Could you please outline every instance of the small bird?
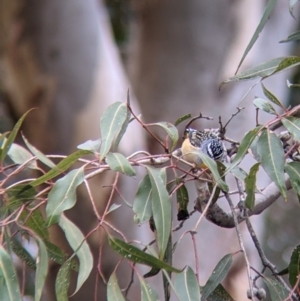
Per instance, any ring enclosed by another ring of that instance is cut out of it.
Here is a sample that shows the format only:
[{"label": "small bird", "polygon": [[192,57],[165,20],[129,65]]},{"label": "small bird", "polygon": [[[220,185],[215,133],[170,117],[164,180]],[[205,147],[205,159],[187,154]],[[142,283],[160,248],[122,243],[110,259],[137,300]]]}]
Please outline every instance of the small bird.
[{"label": "small bird", "polygon": [[184,134],[184,140],[181,149],[183,159],[189,162],[195,164],[199,168],[204,168],[205,166],[202,161],[199,155],[197,155],[199,151],[210,157],[212,159],[217,161],[222,159],[224,155],[225,149],[223,143],[218,136],[213,130],[208,130],[200,131],[190,128],[186,128]]}]

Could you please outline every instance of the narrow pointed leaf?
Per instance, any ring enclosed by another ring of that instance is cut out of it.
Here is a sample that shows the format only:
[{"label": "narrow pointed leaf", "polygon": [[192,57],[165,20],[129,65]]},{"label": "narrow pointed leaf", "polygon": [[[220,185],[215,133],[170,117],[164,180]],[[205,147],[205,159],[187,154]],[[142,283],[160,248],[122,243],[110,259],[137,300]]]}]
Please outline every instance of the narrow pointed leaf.
[{"label": "narrow pointed leaf", "polygon": [[33,269],[36,269],[36,263],[34,259],[33,258],[23,246],[19,243],[17,239],[13,238],[10,240],[10,244],[13,251],[22,261],[26,263],[27,266]]},{"label": "narrow pointed leaf", "polygon": [[176,190],[177,208],[177,217],[178,221],[184,220],[188,218],[189,218],[188,206],[189,198],[187,188],[184,186],[186,185],[182,185]]},{"label": "narrow pointed leaf", "polygon": [[[284,43],[292,41],[296,41],[300,40],[300,31],[297,31],[291,34],[285,39],[280,41],[280,43]],[[297,1],[299,0],[294,0]]]},{"label": "narrow pointed leaf", "polygon": [[245,179],[245,188],[247,196],[246,197],[245,204],[246,208],[250,209],[251,211],[254,207],[255,203],[255,198],[256,180],[256,176],[259,169],[260,163],[255,163],[251,168],[249,174]]},{"label": "narrow pointed leaf", "polygon": [[284,109],[284,107],[275,95],[268,90],[263,84],[262,82],[261,84],[263,91],[264,95],[272,102],[280,107]]},{"label": "narrow pointed leaf", "polygon": [[244,52],[240,62],[237,69],[238,70],[243,62],[245,58],[255,43],[259,36],[259,35],[267,22],[277,2],[277,0],[269,0],[266,7],[263,15],[252,37],[249,43],[246,48],[245,52]]},{"label": "narrow pointed leaf", "polygon": [[285,201],[287,197],[286,192],[286,188],[284,176],[284,163],[285,163],[283,147],[281,142],[277,136],[269,130],[264,130],[258,140],[257,150],[261,160],[261,164],[264,169],[270,178],[276,185],[280,191]]},{"label": "narrow pointed leaf", "polygon": [[183,116],[182,116],[175,121],[174,125],[177,126],[184,121],[192,117],[193,116],[189,113],[190,114],[187,114]]},{"label": "narrow pointed leaf", "polygon": [[263,111],[270,114],[277,115],[277,114],[273,106],[267,101],[261,98],[255,98],[253,101],[254,106]]},{"label": "narrow pointed leaf", "polygon": [[34,298],[35,301],[39,301],[41,298],[46,278],[48,271],[48,255],[46,247],[44,243],[40,238],[36,237],[34,238],[37,240],[38,246],[38,253],[36,261],[36,265],[35,284],[35,294]]},{"label": "narrow pointed leaf", "polygon": [[300,63],[300,57],[296,56],[292,56],[290,57],[286,57],[282,60],[274,71],[270,74],[266,76],[265,77],[265,78],[271,75],[273,75],[282,71],[298,66]]},{"label": "narrow pointed leaf", "polygon": [[52,161],[41,152],[32,145],[29,142],[23,134],[22,135],[23,141],[24,141],[27,147],[31,152],[31,153],[35,155],[38,160],[39,160],[47,166],[51,168],[55,168],[56,166]]},{"label": "narrow pointed leaf", "polygon": [[100,160],[101,162],[111,148],[111,147],[116,136],[121,130],[123,126],[127,119],[127,107],[125,103],[120,102],[116,102],[107,108],[103,114],[100,120],[100,125],[101,137],[102,141],[100,149]]},{"label": "narrow pointed leaf", "polygon": [[298,278],[300,274],[300,245],[298,245],[293,251],[289,265],[288,269],[289,273],[289,281],[291,285],[292,288],[294,288],[298,280]]},{"label": "narrow pointed leaf", "polygon": [[87,155],[91,154],[91,152],[86,150],[78,150],[64,159],[59,162],[56,167],[52,169],[48,172],[30,183],[31,186],[35,187],[42,184],[47,181],[48,181],[61,174],[68,169],[80,158],[85,155]]},{"label": "narrow pointed leaf", "polygon": [[293,136],[299,143],[300,141],[300,119],[292,116],[288,116],[290,117],[282,118],[282,122],[283,124],[286,128]]},{"label": "narrow pointed leaf", "polygon": [[198,282],[196,277],[195,274],[192,269],[188,266],[180,273],[176,274],[174,282],[174,285],[176,289],[176,293],[179,298],[180,301],[200,301],[200,290]]},{"label": "narrow pointed leaf", "polygon": [[238,151],[231,164],[226,170],[226,174],[227,173],[230,171],[241,162],[247,153],[251,145],[255,138],[261,130],[262,130],[263,126],[259,126],[254,129],[248,132],[245,136],[241,142],[240,147],[239,145]]},{"label": "narrow pointed leaf", "polygon": [[300,195],[300,162],[290,162],[285,165],[285,170],[287,173],[290,179],[291,185],[299,197]]},{"label": "narrow pointed leaf", "polygon": [[157,122],[159,123],[154,123],[150,125],[156,125],[161,127],[166,131],[172,142],[171,149],[172,150],[173,150],[177,143],[179,138],[179,136],[177,128],[172,124],[168,122]]},{"label": "narrow pointed leaf", "polygon": [[232,262],[232,256],[231,254],[227,254],[221,259],[215,268],[202,290],[202,294],[201,298],[202,300],[206,300],[217,287],[223,280],[226,276],[231,266]]},{"label": "narrow pointed leaf", "polygon": [[106,159],[107,164],[109,165],[112,170],[119,172],[121,172],[130,176],[135,176],[136,174],[134,170],[127,159],[126,158],[126,157],[119,153],[113,153],[111,152],[107,154]]},{"label": "narrow pointed leaf", "polygon": [[55,285],[55,291],[57,300],[62,301],[69,301],[68,295],[68,291],[70,283],[71,262],[70,260],[69,260],[67,260],[60,268],[56,278]]},{"label": "narrow pointed leaf", "polygon": [[75,224],[68,219],[64,214],[62,214],[59,222],[59,226],[61,227],[65,234],[69,244],[76,254],[79,260],[79,270],[77,280],[76,291],[75,289],[74,295],[78,291],[89,276],[93,267],[93,256],[89,247],[82,233]]},{"label": "narrow pointed leaf", "polygon": [[115,272],[110,276],[107,286],[107,300],[110,301],[126,301],[124,297],[118,284],[117,278]]},{"label": "narrow pointed leaf", "polygon": [[114,250],[120,255],[128,260],[132,261],[133,262],[146,265],[153,268],[159,269],[163,269],[170,272],[174,272],[178,273],[181,271],[169,265],[165,262],[149,254],[142,251],[136,247],[132,245],[128,244],[120,239],[109,236],[108,238],[109,244],[112,248]]},{"label": "narrow pointed leaf", "polygon": [[43,239],[49,239],[49,236],[48,229],[44,227],[45,221],[42,215],[40,210],[36,210],[33,212],[31,212],[30,216],[26,215],[27,216],[23,219],[26,220],[26,226],[33,230],[37,235]]},{"label": "narrow pointed leaf", "polygon": [[140,224],[149,220],[152,215],[152,188],[150,178],[148,174],[142,179],[142,180],[139,184],[139,186],[133,202],[133,212],[135,213],[134,220],[136,223]]},{"label": "narrow pointed leaf", "polygon": [[156,293],[153,289],[144,279],[144,278],[139,276],[139,280],[141,288],[141,301],[159,301],[157,293]]},{"label": "narrow pointed leaf", "polygon": [[224,288],[220,283],[216,288],[210,295],[207,300],[208,301],[236,301],[230,295]]},{"label": "narrow pointed leaf", "polygon": [[4,279],[4,284],[6,291],[7,289],[7,294],[9,298],[8,301],[22,301],[19,288],[18,279],[14,268],[12,259],[2,246],[0,246],[0,274]]},{"label": "narrow pointed leaf", "polygon": [[32,159],[28,164],[27,162],[26,167],[33,169],[37,169],[38,168],[35,160],[31,153],[28,151],[23,147],[17,144],[13,143],[10,148],[7,154],[10,157],[13,162],[20,165],[24,163],[30,159]]},{"label": "narrow pointed leaf", "polygon": [[47,222],[47,226],[51,225],[58,222],[61,214],[64,211],[71,208],[75,205],[76,201],[76,189],[84,180],[84,175],[83,168],[79,168],[71,171],[65,176],[57,181],[49,193],[48,197],[48,201],[46,207]]},{"label": "narrow pointed leaf", "polygon": [[224,81],[221,85],[221,86],[227,83],[231,82],[247,80],[250,80],[258,78],[263,78],[267,77],[275,72],[280,64],[280,63],[284,61],[285,57],[278,57],[280,58],[275,58],[256,66],[248,69]]},{"label": "narrow pointed leaf", "polygon": [[212,159],[201,151],[194,151],[190,153],[197,155],[205,165],[211,172],[215,181],[217,182],[220,189],[227,192],[228,190],[229,189],[227,184],[223,181],[219,172],[217,163],[216,161]]},{"label": "narrow pointed leaf", "polygon": [[113,203],[110,207],[107,212],[107,214],[112,212],[116,210],[123,205],[119,204],[115,204]]},{"label": "narrow pointed leaf", "polygon": [[148,171],[151,184],[152,188],[152,205],[153,217],[156,229],[158,249],[159,249],[159,258],[162,259],[164,255],[168,241],[171,230],[171,204],[169,195],[167,191],[159,170],[149,166],[146,167]]},{"label": "narrow pointed leaf", "polygon": [[77,146],[78,149],[93,151],[91,152],[95,153],[99,153],[101,144],[101,139],[96,139],[98,140],[89,140]]},{"label": "narrow pointed leaf", "polygon": [[112,147],[113,150],[116,150],[120,142],[126,131],[128,126],[131,121],[131,114],[128,108],[128,106],[126,106],[126,113],[127,111],[126,117],[121,127],[121,128],[117,134],[117,135]]},{"label": "narrow pointed leaf", "polygon": [[32,109],[23,114],[22,116],[18,121],[14,127],[12,131],[8,137],[5,141],[2,147],[2,151],[0,157],[0,162],[4,162],[3,161],[7,154],[19,131],[24,120],[28,114],[28,113],[32,111],[34,109]]},{"label": "narrow pointed leaf", "polygon": [[284,286],[274,278],[270,278],[264,277],[263,280],[266,285],[267,286],[270,293],[271,300],[273,301],[277,301],[288,300],[290,295],[290,292],[286,290]]}]

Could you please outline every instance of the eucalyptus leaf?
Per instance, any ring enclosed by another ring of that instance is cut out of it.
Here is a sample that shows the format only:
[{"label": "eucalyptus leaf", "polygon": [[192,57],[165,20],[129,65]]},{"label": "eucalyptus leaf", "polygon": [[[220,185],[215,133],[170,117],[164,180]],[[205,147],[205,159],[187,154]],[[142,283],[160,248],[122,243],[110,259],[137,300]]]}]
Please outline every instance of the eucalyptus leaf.
[{"label": "eucalyptus leaf", "polygon": [[253,101],[254,106],[263,111],[270,114],[277,115],[277,114],[273,106],[267,101],[261,98],[255,98]]},{"label": "eucalyptus leaf", "polygon": [[251,211],[254,207],[255,203],[255,196],[256,182],[256,178],[258,170],[259,170],[260,162],[258,162],[251,167],[249,174],[245,179],[245,188],[247,196],[246,197],[245,204],[246,208],[250,209]]},{"label": "eucalyptus leaf", "polygon": [[[293,251],[291,257],[288,269],[289,273],[289,280],[291,287],[293,287],[294,288],[298,281],[298,278],[300,274],[300,245],[298,245]],[[298,285],[299,287],[299,284]]]},{"label": "eucalyptus leaf", "polygon": [[221,259],[215,268],[204,287],[203,287],[201,292],[202,294],[201,298],[202,300],[206,300],[218,286],[224,279],[229,271],[230,268],[232,264],[232,256],[231,254],[227,254]]},{"label": "eucalyptus leaf", "polygon": [[84,236],[77,226],[72,222],[63,214],[62,214],[59,221],[59,226],[61,227],[65,234],[69,244],[73,250],[76,254],[79,260],[79,268],[76,288],[74,294],[80,289],[89,276],[92,270],[93,266],[93,256]]},{"label": "eucalyptus leaf", "polygon": [[176,190],[177,208],[177,217],[178,221],[184,220],[188,218],[189,218],[188,208],[187,208],[189,201],[188,191],[184,184],[183,184]]},{"label": "eucalyptus leaf", "polygon": [[22,298],[20,293],[18,280],[17,275],[15,271],[12,258],[10,256],[3,247],[4,246],[0,246],[0,274],[3,278],[4,279],[4,283],[0,289],[3,290],[4,288],[9,299],[6,301],[22,301]]},{"label": "eucalyptus leaf", "polygon": [[285,162],[283,149],[282,144],[278,137],[268,129],[264,130],[259,138],[257,146],[257,150],[261,160],[261,164],[264,169],[270,178],[276,185],[280,191],[282,195],[285,200],[287,199],[286,188],[284,176],[284,166]]},{"label": "eucalyptus leaf", "polygon": [[130,176],[135,176],[136,174],[134,170],[129,162],[126,158],[126,157],[119,153],[115,153],[109,152],[106,157],[106,161],[112,170],[123,173]]},{"label": "eucalyptus leaf", "polygon": [[55,282],[55,289],[56,297],[58,301],[69,301],[68,295],[68,291],[70,284],[71,260],[67,260],[61,267],[58,272]]},{"label": "eucalyptus leaf", "polygon": [[151,184],[152,188],[152,205],[153,217],[156,229],[157,241],[159,252],[159,258],[162,259],[164,255],[168,241],[171,230],[171,205],[170,198],[163,180],[161,176],[160,170],[146,165],[148,171]]},{"label": "eucalyptus leaf", "polygon": [[281,120],[283,124],[286,128],[294,137],[299,143],[300,141],[300,119],[292,116],[287,116],[289,117],[282,118],[282,120]]},{"label": "eucalyptus leaf", "polygon": [[77,148],[79,149],[91,151],[94,153],[99,153],[101,144],[101,140],[100,138],[96,140],[89,140],[83,143],[78,145]]},{"label": "eucalyptus leaf", "polygon": [[[300,40],[300,31],[297,31],[291,34],[285,39],[280,41],[280,43],[284,43],[293,41],[297,41]],[[299,1],[297,0],[291,0],[294,1]]]},{"label": "eucalyptus leaf", "polygon": [[269,100],[283,109],[284,109],[284,107],[275,95],[268,90],[263,84],[262,82],[261,84],[263,91],[264,94]]},{"label": "eucalyptus leaf", "polygon": [[159,123],[154,123],[150,125],[156,125],[161,127],[166,131],[172,142],[171,148],[171,152],[173,150],[177,143],[179,138],[179,136],[177,128],[172,124],[168,122],[157,122]]},{"label": "eucalyptus leaf", "polygon": [[49,226],[58,222],[61,214],[64,211],[71,208],[75,205],[76,201],[76,189],[84,180],[84,175],[83,168],[78,168],[80,169],[75,169],[71,171],[61,179],[57,180],[50,192],[49,191],[47,206],[46,204],[47,226]]},{"label": "eucalyptus leaf", "polygon": [[124,297],[118,284],[117,278],[115,273],[116,272],[112,273],[109,279],[107,286],[107,300],[110,301],[126,301]]},{"label": "eucalyptus leaf", "polygon": [[179,118],[175,121],[174,125],[177,126],[184,121],[192,117],[192,116],[189,112],[189,114],[184,115]]},{"label": "eucalyptus leaf", "polygon": [[266,285],[267,286],[270,293],[271,300],[273,301],[277,301],[288,300],[290,295],[290,292],[277,280],[275,278],[263,277],[263,280]]},{"label": "eucalyptus leaf", "polygon": [[100,128],[102,141],[100,149],[100,156],[99,160],[102,161],[103,159],[111,149],[113,142],[117,135],[122,129],[128,117],[127,104],[120,102],[116,102],[107,108],[103,114],[100,120]]},{"label": "eucalyptus leaf", "polygon": [[31,159],[31,161],[26,164],[26,167],[33,169],[38,169],[35,159],[30,152],[23,147],[17,144],[13,143],[10,147],[10,148],[7,154],[11,159],[14,163],[21,165],[25,163],[27,161]]},{"label": "eucalyptus leaf", "polygon": [[299,197],[300,195],[300,162],[290,162],[285,165],[285,170],[288,175],[290,179],[291,185],[294,190],[297,194]]},{"label": "eucalyptus leaf", "polygon": [[141,181],[139,184],[137,192],[134,198],[133,204],[134,220],[136,223],[140,224],[149,220],[152,215],[152,187],[149,175],[147,174]]},{"label": "eucalyptus leaf", "polygon": [[142,251],[136,247],[125,242],[117,238],[110,236],[108,238],[109,244],[112,248],[114,250],[120,255],[128,260],[136,263],[143,264],[156,269],[163,269],[170,272],[174,272],[178,273],[181,271],[171,266],[162,260],[159,259],[149,254]]},{"label": "eucalyptus leaf", "polygon": [[149,284],[145,282],[144,278],[139,276],[139,280],[141,288],[141,301],[159,301],[158,296],[157,294]]},{"label": "eucalyptus leaf", "polygon": [[196,276],[192,269],[188,266],[182,271],[182,272],[175,275],[174,284],[174,285],[176,289],[176,293],[179,298],[180,301],[199,301],[201,300],[200,295],[200,290]]}]

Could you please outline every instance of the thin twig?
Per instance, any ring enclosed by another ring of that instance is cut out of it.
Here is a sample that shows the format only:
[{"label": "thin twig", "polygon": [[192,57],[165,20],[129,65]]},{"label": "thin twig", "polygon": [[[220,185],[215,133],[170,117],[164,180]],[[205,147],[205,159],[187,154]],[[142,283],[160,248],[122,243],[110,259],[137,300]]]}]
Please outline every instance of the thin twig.
[{"label": "thin twig", "polygon": [[237,234],[238,239],[241,250],[243,253],[246,265],[247,272],[248,276],[249,287],[252,299],[253,301],[254,299],[253,288],[252,281],[250,265],[244,244],[242,238],[241,233],[239,229],[239,224],[237,216],[235,212],[234,205],[228,193],[224,192],[224,194],[228,202],[233,216],[235,227]]}]

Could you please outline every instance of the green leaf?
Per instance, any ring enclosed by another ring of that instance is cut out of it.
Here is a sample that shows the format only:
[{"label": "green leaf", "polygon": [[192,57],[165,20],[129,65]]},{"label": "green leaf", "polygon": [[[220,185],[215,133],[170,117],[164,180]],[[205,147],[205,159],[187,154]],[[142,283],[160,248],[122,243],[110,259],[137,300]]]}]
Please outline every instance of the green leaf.
[{"label": "green leaf", "polygon": [[280,191],[285,201],[287,197],[286,193],[286,189],[284,175],[284,166],[285,162],[283,149],[282,144],[278,137],[268,129],[263,131],[258,141],[257,150],[261,160],[261,164],[264,169],[270,178],[276,185]]},{"label": "green leaf", "polygon": [[239,69],[245,58],[255,43],[259,36],[259,35],[267,22],[277,2],[277,0],[269,0],[266,7],[263,15],[251,39],[244,52],[240,62],[239,63],[237,70]]},{"label": "green leaf", "polygon": [[152,205],[153,217],[157,233],[156,232],[157,237],[157,241],[159,252],[159,258],[162,259],[164,255],[168,241],[171,230],[171,204],[169,195],[166,189],[165,185],[161,176],[160,170],[146,165],[148,171],[151,184],[152,188]]},{"label": "green leaf", "polygon": [[264,94],[269,100],[283,109],[284,109],[284,107],[275,95],[270,92],[263,84],[262,82],[261,84],[263,91]]},{"label": "green leaf", "polygon": [[79,271],[77,281],[76,289],[74,294],[78,291],[89,276],[93,267],[93,256],[87,243],[85,238],[77,226],[62,214],[59,222],[59,226],[61,227],[65,234],[69,244],[76,254],[79,260]]},{"label": "green leaf", "polygon": [[285,289],[285,288],[280,282],[273,278],[264,277],[263,280],[268,288],[270,293],[271,299],[273,301],[277,301],[288,300],[289,298],[289,294],[290,292]]},{"label": "green leaf", "polygon": [[184,220],[188,218],[189,218],[188,206],[189,200],[188,192],[186,187],[182,184],[176,191],[177,207],[177,217],[178,221]]},{"label": "green leaf", "polygon": [[300,162],[290,162],[285,165],[285,170],[287,173],[290,179],[291,185],[295,192],[300,196]]},{"label": "green leaf", "polygon": [[118,284],[117,278],[115,273],[116,272],[112,273],[109,279],[107,287],[107,300],[110,301],[126,301],[122,293]]},{"label": "green leaf", "polygon": [[202,290],[202,294],[201,298],[202,300],[206,300],[222,281],[223,281],[227,274],[231,266],[232,262],[232,256],[231,254],[227,254],[221,259],[215,268]]},{"label": "green leaf", "polygon": [[[52,260],[56,263],[63,265],[66,261],[68,257],[68,255],[63,252],[60,248],[53,244],[49,241],[48,240],[44,240],[44,242],[46,246],[49,257]],[[71,269],[77,272],[78,272],[78,265],[76,261],[72,259],[71,262]]]},{"label": "green leaf", "polygon": [[297,3],[299,0],[289,0],[289,10],[292,17],[295,18],[294,14],[293,13],[294,8]]},{"label": "green leaf", "polygon": [[36,236],[35,238],[38,244],[38,253],[36,261],[36,265],[35,286],[35,301],[39,301],[41,298],[46,278],[48,271],[48,255],[46,247],[44,243],[41,239]]},{"label": "green leaf", "polygon": [[99,153],[101,144],[101,139],[96,139],[98,140],[89,140],[77,146],[78,149],[93,151],[91,152],[95,153]]},{"label": "green leaf", "polygon": [[188,266],[180,273],[176,274],[174,282],[174,285],[176,289],[176,293],[179,298],[180,301],[200,301],[200,291],[197,279],[192,269]]},{"label": "green leaf", "polygon": [[265,76],[265,78],[271,75],[273,75],[282,71],[285,70],[298,66],[300,63],[300,57],[296,56],[291,56],[293,57],[285,57],[280,63],[274,71],[269,75]]},{"label": "green leaf", "polygon": [[239,145],[238,151],[231,164],[228,168],[227,166],[226,173],[227,173],[230,171],[240,163],[243,159],[247,153],[251,145],[255,138],[261,130],[262,130],[263,126],[259,126],[254,129],[248,132],[245,136],[241,142],[240,147]]},{"label": "green leaf", "polygon": [[32,111],[34,109],[32,109],[23,114],[22,116],[18,121],[14,127],[12,131],[5,142],[4,143],[0,157],[0,162],[4,162],[3,161],[7,154],[18,133],[24,120],[28,114],[28,113]]},{"label": "green leaf", "polygon": [[30,212],[30,216],[28,217],[29,212],[25,217],[24,215],[24,222],[26,219],[26,225],[31,229],[40,237],[43,239],[49,239],[49,236],[48,229],[44,227],[45,221],[42,215],[40,210],[35,210],[34,212]]},{"label": "green leaf", "polygon": [[35,261],[25,248],[21,245],[17,239],[13,238],[11,239],[10,240],[10,244],[13,251],[22,261],[26,263],[26,265],[33,269],[36,269],[36,263]]},{"label": "green leaf", "polygon": [[52,169],[48,172],[30,183],[29,184],[34,187],[35,187],[44,183],[48,181],[61,174],[68,169],[80,158],[85,155],[87,155],[91,154],[91,152],[86,150],[80,150],[75,152],[59,162],[56,167]]},{"label": "green leaf", "polygon": [[[289,265],[288,269],[289,271],[289,281],[291,285],[292,288],[294,288],[297,283],[299,275],[300,275],[300,245],[298,245],[293,251]],[[298,285],[299,287],[299,284]]]},{"label": "green leaf", "polygon": [[156,125],[161,127],[166,131],[172,142],[172,145],[170,150],[172,151],[176,145],[178,141],[179,137],[178,131],[176,127],[172,124],[168,122],[157,122],[159,123],[154,123],[150,125]]},{"label": "green leaf", "polygon": [[152,215],[152,188],[150,178],[148,174],[141,180],[139,184],[138,189],[133,202],[133,211],[135,215],[134,217],[134,221],[139,224],[140,224],[149,220]]},{"label": "green leaf", "polygon": [[26,164],[26,167],[33,169],[37,169],[38,168],[35,160],[31,153],[28,151],[23,147],[17,144],[13,143],[10,148],[7,154],[11,159],[14,163],[21,165],[30,159],[32,159],[30,162]]},{"label": "green leaf", "polygon": [[270,114],[277,115],[277,114],[273,106],[267,101],[261,98],[255,98],[253,101],[254,106],[263,111]]},{"label": "green leaf", "polygon": [[0,286],[1,290],[2,290],[4,286],[9,298],[7,301],[22,301],[22,299],[19,288],[18,279],[15,271],[14,268],[12,259],[2,246],[0,246],[0,274],[4,279],[4,284],[2,287]]},{"label": "green leaf", "polygon": [[121,102],[116,102],[107,108],[103,114],[100,120],[100,128],[102,141],[100,149],[100,156],[99,160],[102,161],[103,159],[109,151],[117,134],[122,130],[123,126],[126,122],[128,114],[126,104]]},{"label": "green leaf", "polygon": [[[235,177],[241,181],[243,182],[247,176],[248,175],[245,170],[244,170],[240,167],[239,166],[235,166],[230,172],[232,173],[234,177]],[[230,165],[228,164],[223,164],[227,167],[226,168]]]},{"label": "green leaf", "polygon": [[157,293],[154,291],[148,283],[146,283],[143,277],[139,276],[139,278],[141,289],[141,301],[159,301]]},{"label": "green leaf", "polygon": [[142,251],[136,247],[132,245],[128,244],[120,239],[109,236],[108,238],[109,244],[112,248],[114,250],[120,255],[130,261],[137,263],[146,265],[156,269],[163,269],[169,272],[174,272],[178,273],[181,271],[169,265],[165,262],[153,256]]},{"label": "green leaf", "polygon": [[47,157],[41,152],[32,145],[29,142],[23,134],[22,133],[22,137],[27,147],[31,152],[31,153],[35,155],[38,160],[39,160],[47,166],[51,168],[56,168],[56,165]]},{"label": "green leaf", "polygon": [[116,210],[123,205],[119,204],[115,204],[113,203],[110,207],[107,212],[107,214],[112,212]]},{"label": "green leaf", "polygon": [[192,117],[193,116],[189,113],[190,114],[187,114],[183,116],[182,116],[175,121],[174,125],[177,126],[184,121]]},{"label": "green leaf", "polygon": [[256,176],[259,169],[260,163],[255,163],[251,168],[249,174],[245,179],[245,188],[247,196],[245,202],[246,209],[247,208],[251,210],[254,208],[255,202],[255,198],[256,180]]},{"label": "green leaf", "polygon": [[207,300],[208,301],[235,301],[224,288],[220,283],[216,288],[210,295]]},{"label": "green leaf", "polygon": [[283,124],[286,128],[294,137],[299,143],[300,141],[300,119],[292,116],[287,116],[289,117],[282,118],[282,120],[281,120]]},{"label": "green leaf", "polygon": [[[291,34],[285,39],[280,41],[279,43],[284,43],[292,41],[296,41],[300,40],[300,31],[297,31]],[[295,0],[293,1],[297,1],[299,0]]]},{"label": "green leaf", "polygon": [[[277,70],[283,61],[285,66],[286,64],[286,58],[290,62],[289,67],[293,67],[294,66],[291,62],[291,60],[295,57],[278,57],[280,58],[275,58],[256,66],[248,69],[224,81],[221,85],[221,86],[227,83],[237,81],[250,80],[258,78],[265,78],[277,72],[279,72]],[[295,66],[297,65],[297,62],[294,62]],[[280,69],[283,66],[281,65]]]},{"label": "green leaf", "polygon": [[67,260],[62,266],[59,270],[59,271],[57,275],[55,283],[55,287],[56,297],[58,301],[69,301],[68,295],[68,291],[70,283],[71,262],[70,260],[69,260]]},{"label": "green leaf", "polygon": [[134,170],[129,162],[126,158],[126,157],[119,153],[115,153],[109,152],[106,157],[106,161],[112,170],[119,172],[121,172],[130,176],[135,176],[136,174]]},{"label": "green leaf", "polygon": [[75,205],[76,201],[76,189],[84,180],[84,175],[83,168],[78,168],[80,169],[75,169],[71,171],[66,175],[55,183],[48,196],[48,201],[46,207],[47,222],[47,226],[51,225],[58,222],[62,212],[71,208]]},{"label": "green leaf", "polygon": [[19,184],[8,189],[6,195],[9,202],[9,207],[14,210],[15,209],[22,205],[23,203],[27,201],[31,201],[35,198],[36,192],[34,188],[32,186],[24,184]]},{"label": "green leaf", "polygon": [[218,185],[222,190],[227,192],[228,190],[229,189],[227,184],[223,181],[218,169],[218,166],[216,161],[212,159],[201,151],[194,151],[189,153],[194,154],[200,158],[200,159],[211,172],[215,181],[219,184]]}]

